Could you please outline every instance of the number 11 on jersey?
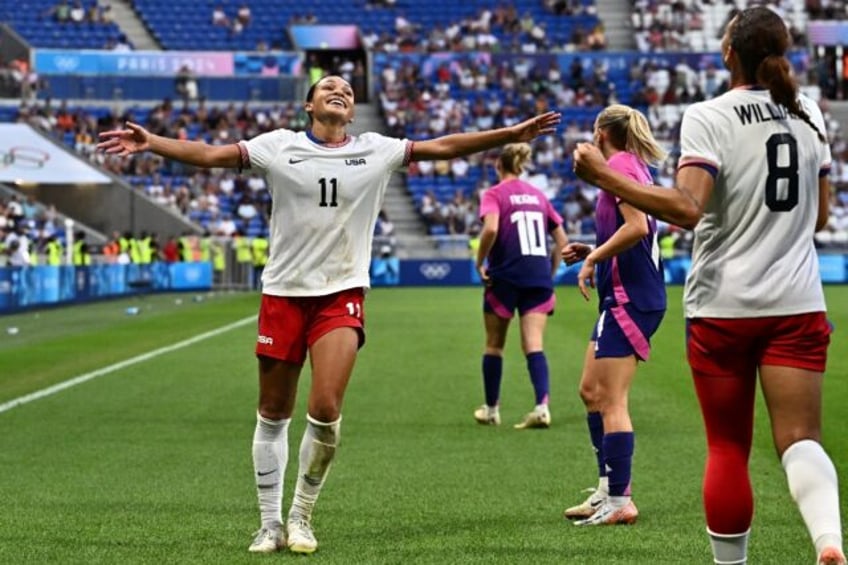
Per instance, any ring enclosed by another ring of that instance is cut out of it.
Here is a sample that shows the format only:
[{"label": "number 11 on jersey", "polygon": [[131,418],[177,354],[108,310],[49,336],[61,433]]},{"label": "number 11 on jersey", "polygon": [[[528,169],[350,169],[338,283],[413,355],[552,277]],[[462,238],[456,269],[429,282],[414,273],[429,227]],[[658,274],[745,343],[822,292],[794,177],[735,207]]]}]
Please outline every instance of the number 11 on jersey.
[{"label": "number 11 on jersey", "polygon": [[[328,179],[324,178],[319,179],[321,196],[319,204],[320,207],[338,207],[337,194],[338,183],[336,178]],[[329,186],[329,202],[328,199],[328,184]]]}]

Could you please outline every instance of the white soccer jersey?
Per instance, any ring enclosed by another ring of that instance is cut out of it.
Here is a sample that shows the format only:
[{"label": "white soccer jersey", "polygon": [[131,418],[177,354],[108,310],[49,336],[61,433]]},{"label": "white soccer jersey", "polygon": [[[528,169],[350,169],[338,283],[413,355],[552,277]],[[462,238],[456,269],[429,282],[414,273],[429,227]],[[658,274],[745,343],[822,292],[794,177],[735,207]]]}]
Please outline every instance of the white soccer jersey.
[{"label": "white soccer jersey", "polygon": [[313,142],[306,133],[280,129],[240,143],[247,151],[250,167],[263,173],[272,197],[270,228],[270,259],[263,271],[263,293],[278,296],[322,296],[357,287],[368,287],[372,237],[375,223],[392,172],[409,163],[413,142],[386,137],[375,133],[348,137],[345,143],[332,146]]},{"label": "white soccer jersey", "polygon": [[[772,102],[768,91],[738,88],[714,99],[689,106],[684,115],[681,128],[681,166],[702,165],[716,174],[714,190],[703,217],[696,227],[691,270],[686,283],[684,303],[687,317],[760,317],[824,311],[825,305],[813,237],[819,204],[819,176],[829,170],[831,158],[829,145],[821,142],[812,128]],[[821,112],[812,100],[801,95],[801,104],[821,132],[826,132]]]}]

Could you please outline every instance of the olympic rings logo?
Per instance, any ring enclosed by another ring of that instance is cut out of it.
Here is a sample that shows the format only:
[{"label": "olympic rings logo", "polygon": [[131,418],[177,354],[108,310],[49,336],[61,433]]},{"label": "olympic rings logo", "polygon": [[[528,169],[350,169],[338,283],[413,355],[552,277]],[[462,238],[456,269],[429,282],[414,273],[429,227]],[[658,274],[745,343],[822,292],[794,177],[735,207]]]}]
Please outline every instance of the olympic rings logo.
[{"label": "olympic rings logo", "polygon": [[37,148],[27,147],[13,147],[6,151],[0,150],[0,168],[15,166],[26,169],[41,169],[50,159],[50,154],[43,150]]},{"label": "olympic rings logo", "polygon": [[441,263],[425,263],[420,266],[419,271],[427,280],[441,280],[447,277],[451,271],[451,266],[447,263],[439,262]]},{"label": "olympic rings logo", "polygon": [[75,70],[79,67],[80,63],[80,58],[76,56],[63,56],[59,55],[59,56],[54,57],[53,61],[56,66],[60,71],[65,72],[70,72]]}]

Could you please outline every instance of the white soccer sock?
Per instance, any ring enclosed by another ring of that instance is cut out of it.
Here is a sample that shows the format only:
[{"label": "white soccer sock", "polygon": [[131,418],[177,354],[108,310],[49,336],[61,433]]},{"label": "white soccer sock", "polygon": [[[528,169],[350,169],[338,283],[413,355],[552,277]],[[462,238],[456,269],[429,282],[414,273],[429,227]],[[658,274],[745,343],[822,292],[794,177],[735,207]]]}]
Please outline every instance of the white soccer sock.
[{"label": "white soccer sock", "polygon": [[314,419],[307,414],[307,424],[300,447],[298,477],[294,496],[289,516],[299,516],[307,519],[311,519],[312,510],[320,492],[334,456],[339,441],[341,417],[334,422],[326,423]]},{"label": "white soccer sock", "polygon": [[739,534],[720,534],[713,532],[707,528],[714,557],[714,563],[718,565],[745,565],[747,562],[747,545],[750,530]]},{"label": "white soccer sock", "polygon": [[288,440],[287,435],[290,419],[276,420],[266,419],[257,413],[257,422],[253,439],[252,451],[259,506],[260,510],[262,527],[273,529],[280,529],[282,524],[282,518],[281,514],[283,481],[288,458]]},{"label": "white soccer sock", "polygon": [[801,440],[791,445],[782,455],[782,464],[785,470],[790,492],[798,507],[812,539],[818,555],[825,547],[832,546],[842,548],[841,522],[840,518],[838,480],[835,468],[831,460],[819,443],[812,440]]},{"label": "white soccer sock", "polygon": [[607,503],[611,508],[618,509],[622,508],[626,506],[630,503],[631,499],[631,495],[626,495],[622,496],[608,496]]},{"label": "white soccer sock", "polygon": [[607,476],[602,476],[604,477],[599,477],[598,489],[607,494],[609,493],[609,481]]}]

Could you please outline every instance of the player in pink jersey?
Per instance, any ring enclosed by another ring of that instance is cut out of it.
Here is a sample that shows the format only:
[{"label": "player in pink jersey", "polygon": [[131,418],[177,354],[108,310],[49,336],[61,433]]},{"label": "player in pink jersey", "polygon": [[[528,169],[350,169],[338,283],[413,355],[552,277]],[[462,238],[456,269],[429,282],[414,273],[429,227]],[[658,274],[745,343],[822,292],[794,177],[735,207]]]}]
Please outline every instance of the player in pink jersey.
[{"label": "player in pink jersey", "polygon": [[[372,133],[352,137],[346,130],[354,115],[354,89],[341,77],[329,76],[317,81],[307,92],[305,108],[311,123],[306,133],[279,129],[236,144],[217,145],[166,138],[152,134],[137,124],[128,123],[126,129],[101,133],[100,150],[123,156],[145,151],[200,167],[254,169],[264,173],[274,203],[270,224],[270,256],[263,273],[263,291],[256,350],[259,368],[259,399],[252,453],[262,525],[248,551],[268,554],[286,546],[295,553],[312,553],[318,548],[311,524],[312,511],[338,446],[343,398],[359,349],[364,343],[364,291],[369,285],[368,269],[374,225],[392,172],[416,160],[449,159],[554,132],[561,116],[551,111],[515,125],[490,131],[452,134],[425,141],[399,140]],[[283,481],[288,458],[288,429],[296,399],[298,379],[308,354],[312,370],[306,429],[300,445],[298,479],[285,526],[281,514]]]},{"label": "player in pink jersey", "polygon": [[[519,312],[522,347],[535,396],[535,407],[515,428],[520,429],[550,427],[548,364],[543,349],[543,336],[548,316],[552,315],[555,303],[553,279],[560,261],[560,252],[568,242],[560,217],[542,192],[519,178],[531,156],[531,146],[524,143],[506,145],[495,163],[500,182],[483,193],[479,212],[484,222],[477,253],[476,266],[486,287],[484,295],[484,321],[486,332],[486,344],[482,363],[485,403],[473,413],[480,424],[495,425],[500,424],[499,403],[503,352],[508,328],[515,310]],[[547,234],[552,236],[555,244],[553,253],[548,249]]]},{"label": "player in pink jersey", "polygon": [[[565,510],[565,518],[578,519],[577,525],[633,524],[639,514],[631,498],[630,486],[635,437],[628,409],[629,390],[639,361],[647,361],[650,351],[650,339],[661,323],[666,307],[663,267],[659,255],[655,219],[611,194],[602,190],[598,196],[596,206],[596,248],[576,243],[563,250],[563,257],[568,263],[585,258],[577,280],[584,298],[589,299],[587,285],[594,287],[596,278],[599,301],[599,318],[590,339],[580,384],[580,394],[587,411],[587,422],[598,465],[599,485],[584,502]],[[595,140],[610,168],[643,185],[653,183],[647,165],[662,161],[667,156],[653,136],[646,118],[638,111],[623,105],[612,105],[601,112],[595,121]]]},{"label": "player in pink jersey", "polygon": [[597,148],[584,144],[575,149],[575,168],[579,175],[649,214],[695,231],[692,268],[685,289],[688,358],[705,424],[708,448],[703,493],[708,530],[716,563],[745,563],[754,503],[747,466],[752,442],[757,375],[769,413],[773,440],[791,492],[812,539],[819,565],[845,565],[837,474],[821,443],[822,385],[830,333],[813,236],[828,221],[830,150],[824,135],[825,124],[817,104],[798,92],[786,54],[791,39],[782,18],[765,6],[744,10],[728,24],[722,42],[722,57],[731,74],[731,90],[717,98],[688,107],[681,126],[681,156],[675,188],[655,191],[610,170]]}]

